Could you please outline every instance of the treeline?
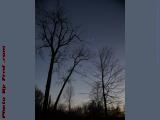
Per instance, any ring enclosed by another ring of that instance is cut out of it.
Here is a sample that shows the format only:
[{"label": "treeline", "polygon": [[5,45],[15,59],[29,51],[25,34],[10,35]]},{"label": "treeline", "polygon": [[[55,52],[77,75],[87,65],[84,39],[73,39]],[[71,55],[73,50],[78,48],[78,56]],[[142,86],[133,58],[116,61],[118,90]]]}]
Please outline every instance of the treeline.
[{"label": "treeline", "polygon": [[[49,120],[107,120],[123,120],[125,119],[125,115],[124,111],[120,109],[120,106],[114,107],[112,107],[108,108],[108,114],[107,118],[105,117],[103,104],[102,102],[98,102],[98,104],[96,101],[92,100],[87,103],[80,106],[73,107],[69,110],[66,106],[65,104],[60,104],[58,105],[56,111],[54,108],[51,98],[50,99],[50,100],[47,111],[46,119]],[[35,109],[35,119],[38,120],[42,120],[43,116],[43,106],[44,94],[40,89],[36,88],[35,91],[35,102],[36,100]]]}]

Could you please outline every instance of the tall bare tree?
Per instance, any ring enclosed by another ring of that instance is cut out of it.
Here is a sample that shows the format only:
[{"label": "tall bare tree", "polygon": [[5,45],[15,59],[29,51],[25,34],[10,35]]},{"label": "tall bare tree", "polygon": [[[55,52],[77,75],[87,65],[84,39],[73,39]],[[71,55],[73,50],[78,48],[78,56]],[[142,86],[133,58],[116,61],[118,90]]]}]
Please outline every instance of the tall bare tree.
[{"label": "tall bare tree", "polygon": [[59,93],[54,105],[54,110],[58,109],[57,108],[58,103],[64,89],[66,85],[66,84],[70,79],[72,75],[78,66],[82,61],[85,61],[89,59],[89,52],[87,51],[83,48],[79,48],[75,50],[71,56],[72,62],[73,62],[69,70],[68,69],[68,74],[67,74],[65,78],[64,76],[64,81]]},{"label": "tall bare tree", "polygon": [[39,43],[42,43],[40,47],[38,48],[44,48],[48,49],[47,52],[49,52],[50,56],[50,62],[47,79],[45,90],[45,96],[43,104],[43,109],[44,113],[47,109],[49,100],[49,95],[52,77],[52,74],[55,63],[56,63],[62,58],[64,54],[63,54],[66,50],[67,47],[71,47],[70,46],[74,41],[79,40],[79,37],[76,31],[72,26],[61,7],[57,7],[57,9],[53,11],[38,10],[38,12],[36,15],[36,22],[38,26],[38,30],[37,30],[40,34],[41,42]]},{"label": "tall bare tree", "polygon": [[[107,113],[107,105],[113,103],[113,99],[114,100],[119,97],[118,96],[122,90],[121,85],[120,85],[124,79],[123,69],[119,64],[119,62],[115,57],[111,48],[106,47],[99,50],[98,57],[98,61],[96,65],[96,66],[98,73],[97,72],[96,78],[98,78],[98,80],[94,86],[92,90],[92,94],[95,98],[99,100],[99,99],[103,98],[103,99],[105,114],[106,118],[108,116]],[[101,93],[101,96],[99,96],[99,93]]]}]

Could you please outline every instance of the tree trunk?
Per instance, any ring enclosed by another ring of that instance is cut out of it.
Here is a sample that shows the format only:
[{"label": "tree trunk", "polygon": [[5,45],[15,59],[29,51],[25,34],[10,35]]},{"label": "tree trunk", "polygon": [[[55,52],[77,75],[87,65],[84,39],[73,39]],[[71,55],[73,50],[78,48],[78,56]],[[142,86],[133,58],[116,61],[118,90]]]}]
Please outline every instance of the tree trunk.
[{"label": "tree trunk", "polygon": [[46,118],[46,113],[48,108],[49,96],[50,89],[52,76],[53,67],[54,61],[54,56],[52,56],[50,61],[50,65],[48,73],[47,81],[45,91],[45,96],[43,104],[43,107],[44,119]]},{"label": "tree trunk", "polygon": [[54,110],[58,109],[57,108],[58,103],[64,88],[70,77],[73,71],[74,71],[75,65],[74,65],[71,70],[69,74],[65,80],[59,93],[58,96],[54,105]]},{"label": "tree trunk", "polygon": [[102,74],[102,84],[103,94],[104,104],[105,112],[104,110],[105,114],[106,119],[108,115],[107,114],[107,105],[106,101],[105,90],[104,81],[103,72]]}]

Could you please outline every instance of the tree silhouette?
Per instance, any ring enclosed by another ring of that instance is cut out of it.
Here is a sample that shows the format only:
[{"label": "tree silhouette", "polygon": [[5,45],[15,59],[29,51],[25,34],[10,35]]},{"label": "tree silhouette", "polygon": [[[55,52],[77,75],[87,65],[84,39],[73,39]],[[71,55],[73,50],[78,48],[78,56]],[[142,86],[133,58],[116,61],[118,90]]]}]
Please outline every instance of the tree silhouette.
[{"label": "tree silhouette", "polygon": [[93,99],[95,103],[96,101],[96,105],[97,104],[101,102],[103,98],[102,97],[102,91],[101,82],[97,81],[94,81],[91,86],[91,90],[89,94],[92,101]]},{"label": "tree silhouette", "polygon": [[[118,100],[118,96],[116,95],[120,94],[121,91],[122,93],[122,89],[120,88],[120,84],[124,79],[123,68],[119,65],[119,61],[114,56],[112,49],[108,48],[109,47],[105,47],[100,50],[99,49],[98,57],[98,61],[96,65],[97,70],[98,72],[96,76],[96,78],[99,80],[94,83],[94,84],[91,92],[94,98],[95,99],[99,101],[102,97],[103,98],[104,108],[106,118],[108,115],[107,111],[107,106],[108,104],[112,104],[117,97]],[[101,92],[101,96],[100,94]]]},{"label": "tree silhouette", "polygon": [[41,116],[40,115],[42,111],[43,106],[44,96],[43,92],[37,87],[35,87],[35,118],[36,120],[40,120]]},{"label": "tree silhouette", "polygon": [[49,100],[49,95],[52,77],[52,74],[55,63],[57,63],[62,59],[64,54],[63,54],[66,50],[74,41],[79,40],[79,37],[76,31],[72,26],[65,14],[62,7],[57,7],[57,9],[52,11],[38,10],[37,17],[37,24],[39,28],[40,37],[42,41],[42,45],[38,48],[47,48],[50,55],[50,62],[47,79],[45,90],[45,95],[43,104],[43,108],[44,114],[47,109]]},{"label": "tree silhouette", "polygon": [[40,89],[36,87],[35,90],[35,104],[36,110],[41,110],[42,108],[44,98],[44,94],[43,93]]},{"label": "tree silhouette", "polygon": [[71,56],[72,62],[73,62],[72,65],[68,71],[68,73],[66,77],[64,77],[64,82],[61,88],[55,103],[54,106],[54,110],[56,110],[59,100],[66,84],[69,80],[71,76],[75,70],[82,61],[85,61],[89,59],[89,53],[83,48],[77,48],[79,49],[75,50]]},{"label": "tree silhouette", "polygon": [[64,97],[68,107],[68,111],[71,111],[72,100],[73,94],[74,96],[74,91],[71,80],[69,80],[68,83],[68,85],[64,95]]}]

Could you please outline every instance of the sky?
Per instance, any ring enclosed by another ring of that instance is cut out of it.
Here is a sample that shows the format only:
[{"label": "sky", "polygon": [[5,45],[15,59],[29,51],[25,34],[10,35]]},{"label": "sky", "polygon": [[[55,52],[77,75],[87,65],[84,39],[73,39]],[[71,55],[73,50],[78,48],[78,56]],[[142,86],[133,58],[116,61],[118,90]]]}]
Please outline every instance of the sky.
[{"label": "sky", "polygon": [[[81,39],[84,39],[88,43],[90,50],[91,48],[94,52],[97,48],[100,48],[106,46],[112,47],[116,55],[116,56],[120,61],[121,65],[125,67],[125,0],[61,0],[59,4],[62,4],[66,11],[66,13],[69,18],[74,25],[80,25],[81,37]],[[74,91],[73,101],[75,105],[78,104],[83,103],[89,100],[89,96],[86,94],[80,94],[83,93],[87,93],[91,90],[90,86],[80,79],[91,82],[91,78],[87,77],[87,78],[74,74],[72,78],[73,79]],[[38,55],[36,55],[36,85],[44,91],[47,78],[47,74],[49,65],[49,57],[42,58]],[[55,6],[56,2],[56,0],[36,0],[36,6],[38,6],[42,7],[46,9],[50,9]],[[51,95],[54,100],[57,97],[56,92],[57,94],[61,85],[59,81],[58,80],[52,80],[51,89]],[[92,67],[94,66],[89,66],[88,62],[84,65],[89,67],[88,68]],[[55,78],[56,79],[58,75],[55,74],[53,79]]]}]

